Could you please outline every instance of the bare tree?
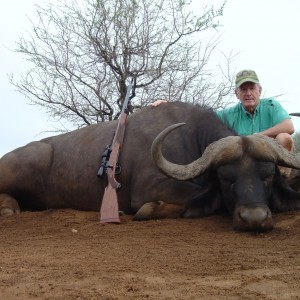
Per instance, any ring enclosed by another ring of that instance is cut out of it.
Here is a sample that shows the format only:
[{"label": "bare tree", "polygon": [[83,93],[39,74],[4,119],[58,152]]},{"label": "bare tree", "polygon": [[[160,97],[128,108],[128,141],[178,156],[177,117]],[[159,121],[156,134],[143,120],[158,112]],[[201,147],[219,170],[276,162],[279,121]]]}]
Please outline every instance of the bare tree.
[{"label": "bare tree", "polygon": [[218,18],[222,16],[224,5],[216,10],[212,7],[203,9],[202,15],[197,16],[189,11],[189,2],[182,0],[84,0],[57,0],[45,6],[36,6],[38,22],[32,22],[33,31],[31,36],[19,40],[16,51],[22,53],[33,66],[17,82],[11,77],[12,84],[35,104],[45,107],[51,116],[66,119],[78,126],[111,120],[118,117],[128,82],[133,82],[133,90],[129,107],[131,112],[157,99],[164,98],[189,102],[210,104],[216,107],[221,106],[223,98],[228,94],[232,86],[232,75],[225,71],[223,83],[216,83],[207,65],[212,54],[218,44],[218,39],[212,39],[205,43],[201,41],[201,33],[219,27]]}]

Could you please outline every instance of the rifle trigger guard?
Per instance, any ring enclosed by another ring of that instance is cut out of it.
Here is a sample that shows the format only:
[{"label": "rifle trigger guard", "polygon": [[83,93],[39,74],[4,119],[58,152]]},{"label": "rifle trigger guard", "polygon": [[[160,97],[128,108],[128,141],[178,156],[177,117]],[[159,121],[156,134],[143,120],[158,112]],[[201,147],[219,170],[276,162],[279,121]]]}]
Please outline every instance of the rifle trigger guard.
[{"label": "rifle trigger guard", "polygon": [[117,163],[115,170],[115,175],[119,175],[121,172],[121,166],[118,164]]}]

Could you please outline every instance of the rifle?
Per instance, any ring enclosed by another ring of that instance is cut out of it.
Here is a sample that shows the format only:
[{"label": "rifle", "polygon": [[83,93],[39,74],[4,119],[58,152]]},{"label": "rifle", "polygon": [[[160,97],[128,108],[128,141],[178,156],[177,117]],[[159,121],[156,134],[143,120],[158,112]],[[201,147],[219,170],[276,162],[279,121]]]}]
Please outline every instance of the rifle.
[{"label": "rifle", "polygon": [[131,89],[131,84],[128,84],[127,90],[125,98],[123,104],[122,109],[114,137],[111,146],[107,145],[102,155],[102,159],[100,168],[98,172],[98,177],[101,177],[106,171],[108,184],[105,188],[104,193],[102,200],[100,212],[100,223],[120,223],[118,201],[116,192],[121,188],[121,184],[115,179],[115,174],[120,173],[120,167],[117,162],[118,160],[119,154],[123,141],[125,130],[127,115],[126,111],[130,93]]}]

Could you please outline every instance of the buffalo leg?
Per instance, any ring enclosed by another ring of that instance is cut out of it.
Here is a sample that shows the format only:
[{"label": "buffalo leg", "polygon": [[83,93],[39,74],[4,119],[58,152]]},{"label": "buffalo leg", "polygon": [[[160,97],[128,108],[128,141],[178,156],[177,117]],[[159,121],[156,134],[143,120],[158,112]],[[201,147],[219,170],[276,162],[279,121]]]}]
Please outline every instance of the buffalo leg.
[{"label": "buffalo leg", "polygon": [[7,194],[0,194],[0,216],[11,215],[15,213],[19,214],[20,212],[20,208],[18,202],[12,197]]}]

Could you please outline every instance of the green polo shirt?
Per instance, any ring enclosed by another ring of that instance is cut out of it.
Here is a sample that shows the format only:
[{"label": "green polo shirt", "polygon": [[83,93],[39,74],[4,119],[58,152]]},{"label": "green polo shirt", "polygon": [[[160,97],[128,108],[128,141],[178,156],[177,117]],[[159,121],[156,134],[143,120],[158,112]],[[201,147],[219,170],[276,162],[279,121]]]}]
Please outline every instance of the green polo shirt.
[{"label": "green polo shirt", "polygon": [[248,113],[244,108],[240,102],[234,106],[224,109],[220,110],[216,112],[221,121],[227,125],[234,130],[237,134],[242,135],[249,135],[263,131],[276,125],[280,123],[286,119],[290,119],[289,113],[283,108],[279,102],[274,99],[270,98],[261,99],[253,114]]}]

